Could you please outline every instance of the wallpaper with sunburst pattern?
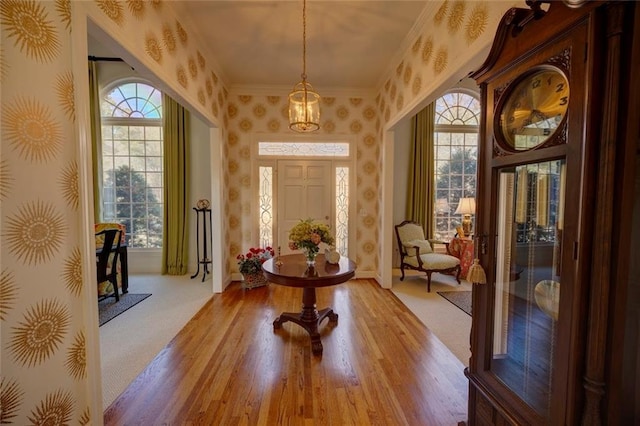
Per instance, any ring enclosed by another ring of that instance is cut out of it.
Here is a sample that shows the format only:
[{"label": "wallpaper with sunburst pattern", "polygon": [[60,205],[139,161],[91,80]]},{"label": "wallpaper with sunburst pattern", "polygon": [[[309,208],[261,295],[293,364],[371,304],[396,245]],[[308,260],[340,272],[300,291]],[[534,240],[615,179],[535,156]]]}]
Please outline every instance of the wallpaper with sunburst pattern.
[{"label": "wallpaper with sunburst pattern", "polygon": [[[158,76],[201,114],[220,127],[225,145],[222,158],[224,182],[223,197],[226,278],[235,270],[235,255],[249,244],[251,214],[246,205],[254,187],[248,168],[252,134],[286,132],[286,93],[274,93],[270,96],[229,92],[208,59],[211,54],[183,24],[168,1],[113,0],[69,1],[1,0],[0,9],[1,154],[0,165],[1,236],[0,241],[0,335],[2,375],[0,379],[0,424],[99,424],[102,413],[91,412],[91,391],[100,385],[100,378],[89,375],[88,364],[98,362],[87,358],[88,336],[95,336],[83,307],[88,283],[83,283],[80,198],[78,170],[77,109],[71,51],[73,37],[87,37],[73,32],[73,16],[89,17]],[[361,270],[375,273],[380,269],[381,152],[383,130],[422,100],[481,49],[489,46],[501,15],[516,2],[448,1],[428,3],[434,12],[418,36],[413,40],[376,94],[370,97],[341,96],[324,98],[321,135],[350,135],[355,141],[357,153],[355,200],[358,209],[368,212],[355,218],[357,244],[354,256]]]}]

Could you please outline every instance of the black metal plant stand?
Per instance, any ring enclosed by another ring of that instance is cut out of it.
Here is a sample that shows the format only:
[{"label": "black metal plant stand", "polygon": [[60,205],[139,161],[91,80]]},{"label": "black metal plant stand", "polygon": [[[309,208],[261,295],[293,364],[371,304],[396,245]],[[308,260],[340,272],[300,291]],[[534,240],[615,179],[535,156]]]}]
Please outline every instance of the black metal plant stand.
[{"label": "black metal plant stand", "polygon": [[[197,261],[197,270],[195,274],[190,277],[192,279],[198,276],[200,272],[200,265],[203,265],[203,274],[202,281],[204,282],[209,271],[209,264],[213,263],[208,257],[208,246],[207,241],[212,242],[211,223],[211,209],[206,208],[200,209],[195,207],[192,209],[196,211],[196,231],[197,241],[196,245]],[[201,244],[203,248],[202,259],[200,256],[200,248]],[[208,216],[209,229],[207,233],[207,217]],[[200,220],[201,218],[202,226],[202,231],[200,231]],[[200,241],[202,238],[202,244]]]}]

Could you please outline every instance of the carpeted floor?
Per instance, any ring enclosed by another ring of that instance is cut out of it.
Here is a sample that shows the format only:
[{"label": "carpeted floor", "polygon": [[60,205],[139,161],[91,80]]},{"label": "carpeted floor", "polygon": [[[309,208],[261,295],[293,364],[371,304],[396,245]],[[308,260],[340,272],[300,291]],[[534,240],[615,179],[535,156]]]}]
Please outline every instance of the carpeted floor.
[{"label": "carpeted floor", "polygon": [[99,308],[99,326],[101,326],[124,312],[151,296],[151,293],[137,294],[128,293],[120,296],[120,300],[116,302],[115,298],[111,297],[98,302]]},{"label": "carpeted floor", "polygon": [[466,313],[471,316],[472,314],[472,291],[439,291],[438,294]]}]

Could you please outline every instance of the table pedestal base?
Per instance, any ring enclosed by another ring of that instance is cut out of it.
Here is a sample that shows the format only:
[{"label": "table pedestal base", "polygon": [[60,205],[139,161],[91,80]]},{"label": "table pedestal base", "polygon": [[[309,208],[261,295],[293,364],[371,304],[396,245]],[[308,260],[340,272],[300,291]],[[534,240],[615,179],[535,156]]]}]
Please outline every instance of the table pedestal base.
[{"label": "table pedestal base", "polygon": [[332,324],[338,322],[338,314],[334,313],[331,308],[326,308],[320,311],[316,310],[316,297],[315,288],[303,288],[303,302],[302,311],[298,313],[285,312],[273,321],[274,330],[281,328],[284,323],[290,321],[299,325],[309,333],[311,339],[312,351],[313,355],[321,355],[323,351],[323,347],[320,339],[320,335],[318,331],[318,326],[327,316]]}]

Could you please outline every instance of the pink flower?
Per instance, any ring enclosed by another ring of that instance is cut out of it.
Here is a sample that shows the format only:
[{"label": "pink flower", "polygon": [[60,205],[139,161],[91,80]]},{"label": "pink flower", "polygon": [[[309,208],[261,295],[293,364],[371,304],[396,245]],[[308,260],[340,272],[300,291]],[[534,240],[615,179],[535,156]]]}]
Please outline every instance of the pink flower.
[{"label": "pink flower", "polygon": [[312,233],[311,236],[311,240],[314,244],[319,245],[322,240],[321,241],[321,236],[317,233]]}]

